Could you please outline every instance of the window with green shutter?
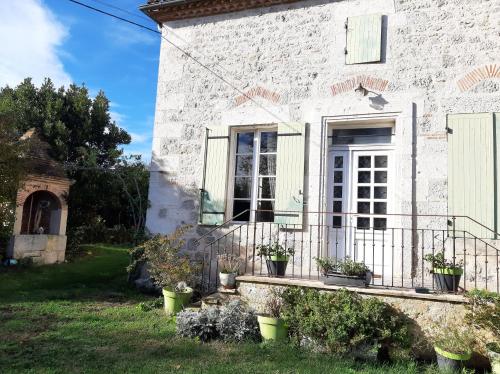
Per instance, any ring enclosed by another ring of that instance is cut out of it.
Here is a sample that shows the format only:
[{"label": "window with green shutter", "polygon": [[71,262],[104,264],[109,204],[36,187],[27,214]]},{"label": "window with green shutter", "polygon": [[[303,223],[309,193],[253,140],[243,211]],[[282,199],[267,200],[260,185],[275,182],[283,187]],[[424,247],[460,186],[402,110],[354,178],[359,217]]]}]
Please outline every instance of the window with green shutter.
[{"label": "window with green shutter", "polygon": [[[495,125],[495,115],[491,113],[474,113],[472,114],[456,114],[448,115],[447,121],[448,133],[448,214],[452,216],[466,216],[472,219],[455,218],[455,229],[460,231],[464,230],[473,235],[483,238],[492,238],[493,233],[481,225],[497,231],[497,216],[499,200],[498,191],[498,143],[497,139],[498,129],[498,121]],[[473,221],[479,221],[480,225]]]},{"label": "window with green shutter", "polygon": [[302,123],[284,123],[279,125],[278,130],[278,153],[276,171],[276,192],[275,207],[276,211],[274,221],[276,223],[290,225],[289,228],[298,229],[302,228],[303,220],[304,198],[304,178],[306,125]]},{"label": "window with green shutter", "polygon": [[206,129],[205,148],[204,152],[205,158],[201,191],[200,206],[200,224],[207,225],[219,225],[224,222],[225,214],[228,174],[229,147],[230,141],[229,126],[214,126]]},{"label": "window with green shutter", "polygon": [[364,15],[362,16],[348,17],[346,25],[347,30],[346,55],[346,64],[357,64],[375,62],[381,62],[382,36],[382,15]]}]

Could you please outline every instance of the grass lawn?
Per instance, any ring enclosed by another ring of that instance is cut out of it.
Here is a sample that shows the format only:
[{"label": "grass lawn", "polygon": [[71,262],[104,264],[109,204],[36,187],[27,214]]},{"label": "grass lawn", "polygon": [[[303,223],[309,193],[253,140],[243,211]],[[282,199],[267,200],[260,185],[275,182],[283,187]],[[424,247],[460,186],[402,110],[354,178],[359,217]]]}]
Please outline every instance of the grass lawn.
[{"label": "grass lawn", "polygon": [[0,373],[70,373],[74,372],[97,373],[118,373],[129,372],[152,373],[229,373],[233,374],[250,373],[407,373],[434,372],[430,368],[417,367],[410,362],[388,367],[364,365],[326,355],[317,355],[296,350],[288,346],[262,346],[258,344],[224,344],[220,343],[200,344],[194,341],[175,337],[175,326],[159,309],[146,312],[140,310],[137,305],[148,298],[127,288],[125,268],[129,262],[126,249],[104,246],[87,247],[89,254],[72,263],[0,273]]}]

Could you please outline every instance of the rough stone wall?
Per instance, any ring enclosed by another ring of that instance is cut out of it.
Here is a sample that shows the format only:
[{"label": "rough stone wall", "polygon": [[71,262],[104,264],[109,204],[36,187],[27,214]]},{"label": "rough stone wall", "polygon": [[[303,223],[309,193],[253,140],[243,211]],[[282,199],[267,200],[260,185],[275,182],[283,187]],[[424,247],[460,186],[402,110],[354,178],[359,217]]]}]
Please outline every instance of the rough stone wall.
[{"label": "rough stone wall", "polygon": [[[363,114],[376,116],[393,114],[396,125],[397,188],[393,213],[447,214],[447,164],[446,115],[450,113],[499,111],[500,81],[494,78],[480,79],[470,87],[463,82],[474,69],[493,64],[500,66],[500,4],[494,0],[378,0],[311,0],[284,6],[278,6],[190,20],[176,21],[163,25],[163,37],[174,42],[233,85],[253,96],[262,107],[242,99],[240,94],[168,43],[162,41],[154,135],[150,190],[151,207],[148,212],[147,225],[152,232],[169,233],[182,224],[196,225],[198,217],[198,195],[203,173],[203,139],[205,126],[273,123],[279,121],[302,121],[310,124],[306,208],[312,211],[325,208],[325,198],[322,192],[323,173],[319,168],[322,144],[321,131],[326,116],[356,115]],[[375,13],[384,14],[383,63],[345,65],[345,22],[347,17]],[[359,100],[351,89],[339,93],[331,87],[361,75],[387,81],[380,91],[387,103],[382,110],[373,109],[367,100]],[[188,248],[193,251],[199,249],[194,239],[207,230],[199,226],[193,233]]]}]

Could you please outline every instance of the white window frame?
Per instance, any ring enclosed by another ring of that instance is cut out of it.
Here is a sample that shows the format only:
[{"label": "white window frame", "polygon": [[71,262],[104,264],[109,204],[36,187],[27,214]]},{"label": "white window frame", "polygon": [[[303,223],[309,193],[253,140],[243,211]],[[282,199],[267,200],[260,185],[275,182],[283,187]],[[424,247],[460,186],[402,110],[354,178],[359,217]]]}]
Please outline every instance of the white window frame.
[{"label": "white window frame", "polygon": [[[251,193],[250,202],[250,213],[249,222],[256,222],[255,217],[258,204],[259,201],[276,201],[276,194],[274,199],[258,199],[259,178],[267,176],[260,176],[260,149],[261,133],[270,132],[274,132],[278,133],[278,128],[275,126],[266,125],[264,126],[241,126],[232,128],[230,136],[231,136],[231,141],[229,167],[229,174],[228,185],[227,202],[226,220],[233,218],[234,199],[235,201],[234,194],[236,167],[237,133],[254,132],[254,141],[253,145],[254,149],[252,161],[253,168]],[[231,222],[238,224],[241,223],[245,223],[248,221],[240,221],[237,219]],[[275,154],[277,159],[278,152],[271,152],[262,154]],[[240,200],[248,200],[243,198]]]}]

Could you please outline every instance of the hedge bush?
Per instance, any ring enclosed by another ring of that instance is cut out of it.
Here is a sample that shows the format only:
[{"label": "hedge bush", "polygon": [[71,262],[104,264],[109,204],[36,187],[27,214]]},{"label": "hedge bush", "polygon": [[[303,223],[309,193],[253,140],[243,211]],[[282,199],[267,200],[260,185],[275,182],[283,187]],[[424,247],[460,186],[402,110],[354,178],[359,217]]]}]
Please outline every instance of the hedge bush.
[{"label": "hedge bush", "polygon": [[320,292],[316,290],[294,287],[286,289],[283,293],[283,308],[282,315],[288,324],[291,337],[295,342],[310,341],[335,353],[344,354],[369,349],[377,350],[390,348],[392,346],[404,347],[409,346],[410,342],[409,326],[407,318],[389,305],[375,298],[362,298],[359,294],[342,289],[336,292]]}]

